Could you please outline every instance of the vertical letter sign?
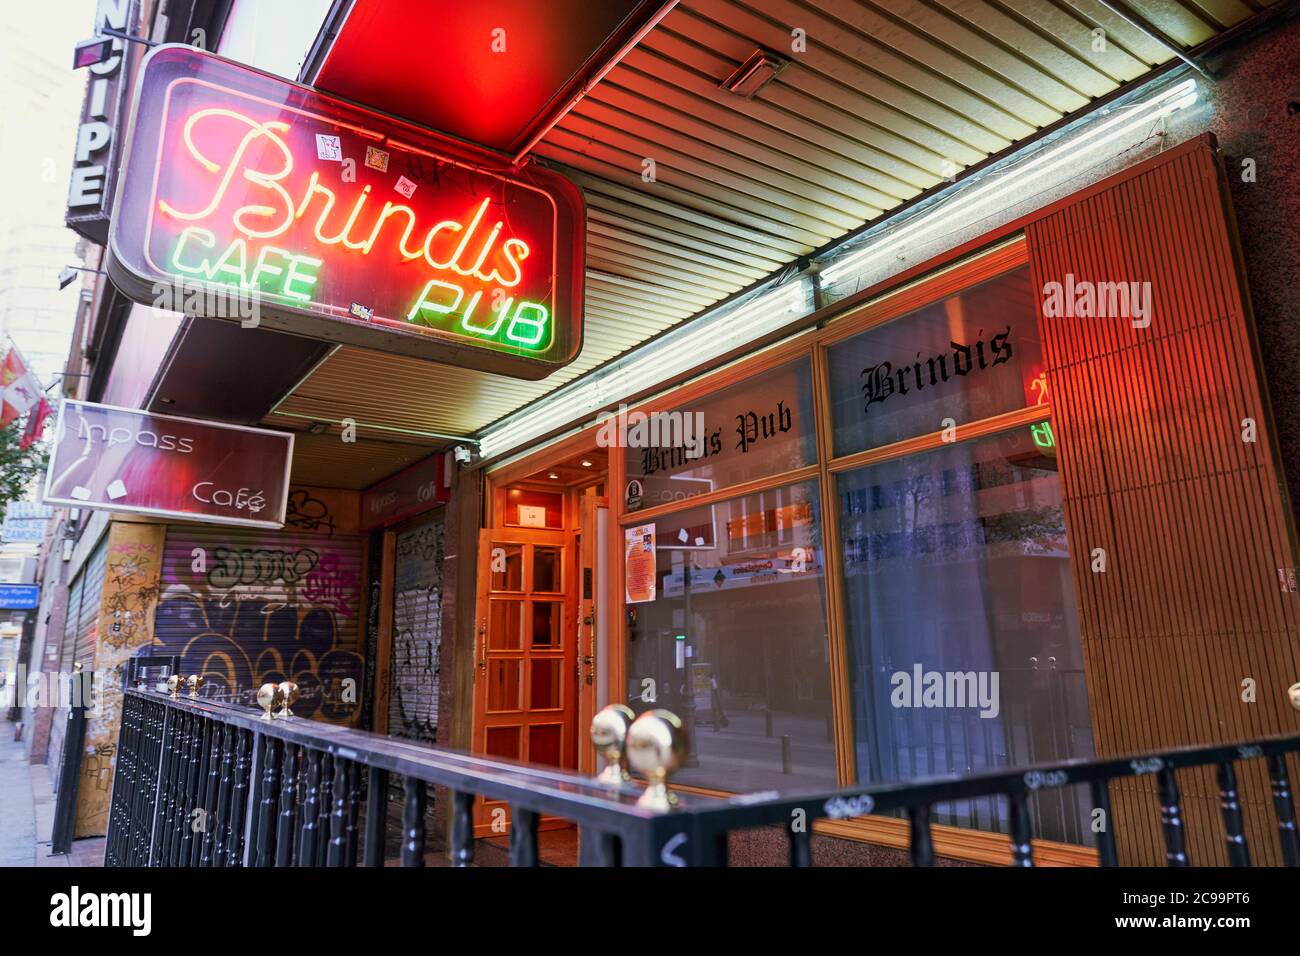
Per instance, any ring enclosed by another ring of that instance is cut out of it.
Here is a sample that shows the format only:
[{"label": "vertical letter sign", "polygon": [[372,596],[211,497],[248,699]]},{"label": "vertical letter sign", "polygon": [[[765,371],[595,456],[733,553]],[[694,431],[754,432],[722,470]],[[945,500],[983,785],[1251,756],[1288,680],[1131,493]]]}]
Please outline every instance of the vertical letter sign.
[{"label": "vertical letter sign", "polygon": [[233,296],[251,297],[259,306],[260,325],[296,334],[530,379],[541,378],[572,360],[581,348],[585,212],[579,190],[563,176],[535,166],[514,169],[497,156],[316,90],[295,84],[184,45],[155,48],[144,63],[134,106],[131,138],[112,218],[108,271],[116,285],[138,302],[153,303],[167,290],[173,301],[219,303],[202,314],[235,320],[249,308],[219,307]]}]

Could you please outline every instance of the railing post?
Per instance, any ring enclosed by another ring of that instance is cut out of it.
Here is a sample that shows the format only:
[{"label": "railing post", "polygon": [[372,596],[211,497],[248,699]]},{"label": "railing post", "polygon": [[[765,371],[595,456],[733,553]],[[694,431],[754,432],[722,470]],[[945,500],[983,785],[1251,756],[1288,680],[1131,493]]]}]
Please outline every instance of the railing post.
[{"label": "railing post", "polygon": [[306,753],[307,775],[305,798],[303,802],[297,863],[299,867],[316,865],[319,824],[321,771],[322,753],[314,749],[308,749]]},{"label": "railing post", "polygon": [[1269,757],[1268,766],[1279,836],[1279,843],[1282,851],[1284,863],[1287,867],[1300,867],[1300,842],[1297,838],[1297,831],[1294,806],[1285,754],[1279,753]]},{"label": "railing post", "polygon": [[1117,846],[1114,835],[1112,806],[1109,794],[1109,780],[1095,780],[1090,784],[1094,811],[1101,811],[1102,830],[1097,831],[1099,862],[1101,867],[1118,867]]},{"label": "railing post", "polygon": [[223,750],[222,744],[227,725],[214,720],[211,730],[208,752],[204,801],[204,828],[201,841],[199,867],[212,867],[217,844],[217,806],[220,790],[220,779]]},{"label": "railing post", "polygon": [[512,808],[512,815],[510,841],[510,862],[513,867],[535,867],[539,865],[539,858],[537,840],[537,828],[539,817],[537,813],[531,810],[517,806]]},{"label": "railing post", "polygon": [[179,808],[179,784],[183,768],[183,758],[188,740],[189,726],[189,715],[178,711],[174,717],[170,743],[165,787],[162,805],[160,809],[161,825],[157,865],[164,868],[173,866],[173,855],[180,838],[177,820]]},{"label": "railing post", "polygon": [[294,864],[294,844],[297,819],[297,791],[299,747],[285,742],[283,746],[283,765],[281,773],[280,809],[278,817],[275,851],[275,865],[279,867],[288,867]]},{"label": "railing post", "polygon": [[347,843],[348,787],[348,766],[346,761],[336,756],[334,760],[334,766],[332,794],[332,811],[330,815],[330,836],[327,852],[327,866],[332,867],[344,867]]},{"label": "railing post", "polygon": [[384,863],[387,808],[388,772],[372,765],[368,769],[364,847],[364,866],[369,867],[383,867]]},{"label": "railing post", "polygon": [[273,867],[275,861],[275,845],[277,817],[276,804],[280,791],[280,776],[279,763],[281,744],[275,738],[263,736],[263,754],[262,795],[258,809],[259,817],[257,832],[257,866],[263,868]]},{"label": "railing post", "polygon": [[138,754],[138,741],[136,733],[139,711],[139,700],[127,694],[123,699],[122,712],[117,749],[117,761],[109,801],[110,809],[104,867],[118,867],[123,865],[122,850],[129,841],[131,819],[123,810],[134,791],[134,762]]},{"label": "railing post", "polygon": [[472,864],[474,852],[474,842],[472,812],[475,797],[473,793],[458,791],[451,792],[452,811],[451,840],[452,845],[451,862],[453,867],[467,867]]},{"label": "railing post", "polygon": [[1239,800],[1237,780],[1233,763],[1225,761],[1219,765],[1217,775],[1220,792],[1220,802],[1225,831],[1228,855],[1230,864],[1235,867],[1250,867],[1249,849],[1244,832],[1244,824],[1242,810]]},{"label": "railing post", "polygon": [[[202,784],[202,764],[205,752],[205,736],[208,723],[208,719],[195,716],[190,737],[190,744],[188,750],[188,764],[184,787],[182,840],[179,849],[179,866],[188,867],[193,865],[195,811],[199,810],[200,792]],[[197,818],[202,819],[202,814]]]},{"label": "railing post", "polygon": [[910,851],[912,867],[929,867],[934,865],[934,856],[930,818],[931,818],[931,809],[929,805],[916,805],[908,808],[910,836]]},{"label": "railing post", "polygon": [[353,867],[357,866],[358,840],[358,821],[360,806],[360,765],[354,761],[349,761],[347,778],[348,800],[345,845],[345,855],[344,866]]},{"label": "railing post", "polygon": [[235,756],[234,752],[236,729],[233,725],[225,724],[223,728],[221,747],[220,773],[217,798],[214,841],[212,867],[225,867],[227,863],[231,833],[231,799],[234,787],[233,781]]},{"label": "railing post", "polygon": [[227,861],[228,866],[247,866],[251,862],[249,842],[253,830],[258,807],[253,799],[254,782],[258,780],[260,752],[258,736],[249,731],[237,729],[238,739],[234,786],[232,797],[232,838]]},{"label": "railing post", "polygon": [[615,867],[619,866],[618,840],[613,834],[587,826],[581,826],[579,832],[579,865],[585,867]]},{"label": "railing post", "polygon": [[401,855],[401,864],[405,867],[420,867],[424,866],[426,790],[423,781],[408,775],[404,781],[405,797],[403,811],[403,841]]},{"label": "railing post", "polygon": [[812,866],[811,835],[807,819],[800,821],[801,825],[796,829],[796,821],[792,820],[786,827],[789,844],[789,866],[799,868]]},{"label": "railing post", "polygon": [[145,856],[144,866],[153,866],[160,839],[160,807],[163,797],[163,788],[166,782],[164,772],[167,766],[168,742],[174,719],[173,709],[163,704],[162,708],[157,745],[157,763],[158,771],[151,787],[151,794],[149,802],[150,828],[150,835]]},{"label": "railing post", "polygon": [[1161,811],[1162,824],[1166,848],[1167,864],[1172,867],[1187,867],[1188,863],[1185,846],[1185,833],[1180,804],[1181,798],[1174,771],[1166,767],[1158,772],[1158,788]]},{"label": "railing post", "polygon": [[1032,826],[1025,792],[1021,789],[1009,794],[1009,825],[1013,866],[1018,867],[1033,867]]},{"label": "railing post", "polygon": [[320,790],[318,802],[318,811],[316,831],[316,854],[312,866],[325,867],[330,835],[330,817],[332,809],[334,758],[329,752],[321,754]]}]

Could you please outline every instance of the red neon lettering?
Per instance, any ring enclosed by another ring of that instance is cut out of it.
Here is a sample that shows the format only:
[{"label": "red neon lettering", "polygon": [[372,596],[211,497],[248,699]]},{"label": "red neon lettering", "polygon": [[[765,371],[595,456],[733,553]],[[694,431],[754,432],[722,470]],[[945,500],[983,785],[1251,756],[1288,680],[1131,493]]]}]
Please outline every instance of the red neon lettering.
[{"label": "red neon lettering", "polygon": [[[428,229],[418,247],[412,239],[418,228],[416,212],[409,206],[386,202],[365,236],[361,222],[371,187],[365,185],[352,202],[341,227],[329,225],[331,218],[344,207],[335,191],[322,183],[320,171],[312,171],[296,203],[285,183],[294,167],[294,155],[283,135],[290,132],[289,124],[279,121],[260,122],[233,109],[209,108],[195,111],[184,123],[183,140],[187,153],[204,172],[216,177],[207,203],[187,211],[161,198],[157,207],[164,215],[192,224],[212,218],[221,207],[236,178],[267,192],[266,203],[250,202],[235,209],[231,216],[233,227],[251,240],[278,237],[310,212],[313,202],[319,200],[312,234],[321,245],[343,247],[367,255],[372,252],[387,221],[401,214],[406,222],[394,245],[403,260],[424,259],[431,268],[511,288],[523,279],[521,264],[531,253],[527,241],[517,237],[501,238],[507,222],[499,218],[488,228],[490,197],[481,199],[462,217],[441,220]],[[217,236],[209,230],[191,226],[184,231],[171,259],[175,269],[193,274],[247,276],[246,249],[242,243],[228,245],[214,264],[206,261],[198,268],[180,262],[186,239],[214,249]],[[219,162],[200,149],[195,137],[211,123],[237,123],[247,129],[225,162]],[[276,274],[276,266],[267,266],[262,253],[252,273],[254,282],[260,273]],[[269,162],[273,168],[261,168],[256,164]]]}]

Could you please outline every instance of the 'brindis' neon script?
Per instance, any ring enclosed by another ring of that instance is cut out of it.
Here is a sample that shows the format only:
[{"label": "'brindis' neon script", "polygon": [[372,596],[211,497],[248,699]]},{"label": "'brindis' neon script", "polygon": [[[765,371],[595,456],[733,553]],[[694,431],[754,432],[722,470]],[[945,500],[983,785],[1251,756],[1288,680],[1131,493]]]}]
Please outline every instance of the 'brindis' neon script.
[{"label": "'brindis' neon script", "polygon": [[[272,244],[305,219],[317,244],[368,256],[381,240],[405,261],[420,261],[439,276],[428,280],[405,315],[408,321],[434,323],[438,319],[454,315],[465,334],[494,337],[504,328],[505,339],[529,348],[547,346],[550,312],[542,303],[500,294],[483,311],[496,315],[484,324],[475,323],[484,288],[469,293],[458,277],[507,291],[519,285],[530,246],[522,238],[502,235],[506,222],[500,217],[489,228],[484,221],[493,199],[465,199],[466,214],[432,223],[422,222],[410,205],[390,200],[365,209],[373,186],[361,186],[351,203],[322,181],[322,170],[314,168],[296,196],[285,185],[294,183],[295,155],[284,137],[291,127],[283,121],[262,121],[228,108],[207,108],[192,113],[182,126],[186,158],[208,175],[212,192],[194,209],[159,198],[158,212],[188,225],[180,229],[169,264],[176,272],[309,302],[324,260]],[[229,156],[212,156],[196,143],[208,127]],[[225,223],[221,215],[233,183],[247,184]],[[218,236],[234,232],[234,238],[218,251]],[[215,220],[215,230],[199,225]]]},{"label": "'brindis' neon script", "polygon": [[163,47],[146,62],[129,165],[115,212],[110,274],[127,273],[128,284],[163,277],[252,293],[273,307],[273,328],[535,378],[573,359],[580,343],[582,207],[576,188],[552,172],[532,167],[519,171],[468,159],[465,146],[443,147],[439,135],[188,48]]}]

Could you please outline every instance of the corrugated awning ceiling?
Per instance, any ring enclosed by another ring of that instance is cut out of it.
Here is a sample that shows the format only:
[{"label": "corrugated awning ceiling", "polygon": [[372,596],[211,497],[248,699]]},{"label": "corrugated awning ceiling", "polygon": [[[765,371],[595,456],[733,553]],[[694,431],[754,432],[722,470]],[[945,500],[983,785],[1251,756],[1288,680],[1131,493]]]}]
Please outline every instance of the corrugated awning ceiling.
[{"label": "corrugated awning ceiling", "polygon": [[[949,177],[1026,138],[1176,56],[1171,48],[1134,24],[1152,26],[1183,49],[1194,47],[1271,4],[1260,0],[892,0],[877,3],[836,0],[683,0],[537,145],[536,156],[567,171],[587,194],[589,227],[585,347],[573,365],[537,383],[341,348],[279,407],[298,415],[466,436],[808,253],[873,220]],[[758,48],[789,61],[783,70],[750,101],[718,88]]]}]

